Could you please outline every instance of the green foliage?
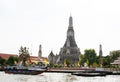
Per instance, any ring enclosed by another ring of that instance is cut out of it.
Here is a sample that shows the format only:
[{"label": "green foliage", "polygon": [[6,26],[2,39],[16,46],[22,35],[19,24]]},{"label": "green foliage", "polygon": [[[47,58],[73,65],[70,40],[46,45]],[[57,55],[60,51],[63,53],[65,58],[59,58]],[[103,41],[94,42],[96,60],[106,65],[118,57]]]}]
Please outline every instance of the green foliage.
[{"label": "green foliage", "polygon": [[99,67],[102,63],[103,65],[103,57],[101,56],[96,56],[96,62],[98,65]]},{"label": "green foliage", "polygon": [[17,64],[19,60],[19,58],[18,57],[14,57],[14,60]]},{"label": "green foliage", "polygon": [[90,66],[94,67],[98,67],[98,65],[100,62],[100,57],[98,56],[97,55],[94,49],[86,49],[85,51],[84,49],[84,54],[80,55],[80,62],[81,66],[82,66],[86,65],[90,67]]},{"label": "green foliage", "polygon": [[20,50],[19,51],[19,61],[22,61],[22,65],[25,66],[26,66],[26,61],[28,61],[29,60],[30,62],[30,56],[28,50],[28,48],[24,47],[21,46]]},{"label": "green foliage", "polygon": [[58,64],[54,64],[53,67],[58,67]]},{"label": "green foliage", "polygon": [[59,67],[59,65],[57,64],[52,65],[56,68],[57,67]]},{"label": "green foliage", "polygon": [[82,53],[80,56],[80,65],[83,66],[86,61],[86,59],[84,55]]},{"label": "green foliage", "polygon": [[96,53],[94,49],[86,49],[84,52],[85,60],[88,60],[89,62],[89,67],[91,64],[92,66],[95,61],[96,63]]},{"label": "green foliage", "polygon": [[5,63],[5,59],[4,59],[0,57],[0,65],[2,65],[2,67]]},{"label": "green foliage", "polygon": [[46,65],[42,62],[38,62],[37,66],[38,65],[40,66],[44,66]]},{"label": "green foliage", "polygon": [[112,51],[111,53],[110,51],[111,62],[112,62],[120,56],[120,51]]},{"label": "green foliage", "polygon": [[68,68],[71,64],[71,61],[70,60],[66,60],[66,64]]},{"label": "green foliage", "polygon": [[111,61],[111,56],[105,56],[103,59],[103,66],[106,67],[110,67],[110,64],[112,60]]},{"label": "green foliage", "polygon": [[105,68],[112,67],[110,63],[114,62],[114,60],[116,60],[119,56],[120,58],[120,51],[116,50],[116,51],[109,52],[111,53],[109,55],[104,57],[103,60],[103,65]]},{"label": "green foliage", "polygon": [[12,56],[10,56],[8,60],[6,62],[7,65],[12,65],[10,66],[14,65],[14,57]]},{"label": "green foliage", "polygon": [[18,58],[13,56],[10,56],[8,60],[6,62],[7,65],[12,65],[10,66],[15,65],[15,62],[18,62]]},{"label": "green foliage", "polygon": [[89,61],[88,58],[86,62],[88,68],[89,65]]},{"label": "green foliage", "polygon": [[85,62],[87,65],[87,61],[89,61],[88,67],[89,66],[93,65],[91,66],[95,67],[99,67],[97,66],[101,67],[102,64],[102,67],[108,67],[106,68],[111,67],[111,64],[110,63],[114,62],[114,60],[118,58],[119,56],[120,58],[120,51],[113,51],[109,53],[111,54],[104,57],[102,56],[97,56],[95,50],[93,49],[86,49],[84,52],[84,54],[81,54],[80,57],[80,65],[83,66],[84,66]]},{"label": "green foliage", "polygon": [[98,67],[98,64],[95,62],[94,61],[93,66],[94,68]]}]

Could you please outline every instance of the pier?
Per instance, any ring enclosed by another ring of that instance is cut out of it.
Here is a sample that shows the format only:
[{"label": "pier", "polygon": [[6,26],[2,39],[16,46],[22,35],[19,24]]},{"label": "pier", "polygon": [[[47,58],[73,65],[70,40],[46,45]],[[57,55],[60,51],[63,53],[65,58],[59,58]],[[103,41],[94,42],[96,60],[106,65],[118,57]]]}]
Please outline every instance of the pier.
[{"label": "pier", "polygon": [[114,68],[98,68],[100,69],[96,68],[51,68],[49,69],[45,72],[52,73],[105,73],[107,75],[120,75],[120,69],[117,69],[117,70]]}]

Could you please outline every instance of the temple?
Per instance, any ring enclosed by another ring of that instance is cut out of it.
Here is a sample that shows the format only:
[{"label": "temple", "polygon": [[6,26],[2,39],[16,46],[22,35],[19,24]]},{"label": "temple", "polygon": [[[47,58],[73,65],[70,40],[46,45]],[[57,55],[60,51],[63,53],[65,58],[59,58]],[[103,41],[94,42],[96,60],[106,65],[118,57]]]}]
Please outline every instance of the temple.
[{"label": "temple", "polygon": [[[57,60],[53,63],[61,64],[61,65],[65,64],[65,61],[67,63],[68,61],[71,65],[75,65],[78,64],[79,60],[80,52],[80,50],[77,45],[75,39],[74,34],[73,23],[73,19],[71,15],[69,18],[69,23],[67,33],[65,44],[63,46],[60,50],[59,55],[53,56],[53,55],[50,57],[49,55],[50,60],[51,59]],[[54,58],[51,58],[52,56]]]}]

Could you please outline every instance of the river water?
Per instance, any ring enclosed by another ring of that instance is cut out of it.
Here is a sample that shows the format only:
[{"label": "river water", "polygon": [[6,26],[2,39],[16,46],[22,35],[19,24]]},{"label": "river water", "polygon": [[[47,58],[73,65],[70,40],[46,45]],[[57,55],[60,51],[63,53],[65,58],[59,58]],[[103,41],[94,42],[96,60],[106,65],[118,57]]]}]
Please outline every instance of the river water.
[{"label": "river water", "polygon": [[0,82],[120,82],[120,75],[110,75],[103,77],[85,77],[72,75],[69,73],[44,73],[37,75],[26,75],[12,74],[5,74],[4,72],[0,72]]}]

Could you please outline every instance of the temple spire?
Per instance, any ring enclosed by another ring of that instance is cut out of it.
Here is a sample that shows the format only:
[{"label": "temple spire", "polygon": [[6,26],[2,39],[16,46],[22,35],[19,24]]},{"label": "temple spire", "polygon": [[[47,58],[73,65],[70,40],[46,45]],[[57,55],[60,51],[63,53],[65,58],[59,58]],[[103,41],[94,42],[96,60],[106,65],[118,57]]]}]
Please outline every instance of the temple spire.
[{"label": "temple spire", "polygon": [[41,45],[39,46],[38,57],[41,58],[42,56],[42,46]]},{"label": "temple spire", "polygon": [[99,56],[102,56],[103,55],[102,50],[102,45],[100,43],[99,48]]},{"label": "temple spire", "polygon": [[102,49],[102,45],[100,43],[99,48],[99,57],[100,57],[99,61],[100,67],[103,67],[103,54]]},{"label": "temple spire", "polygon": [[73,20],[71,15],[70,14],[69,21],[69,27],[73,27]]}]

